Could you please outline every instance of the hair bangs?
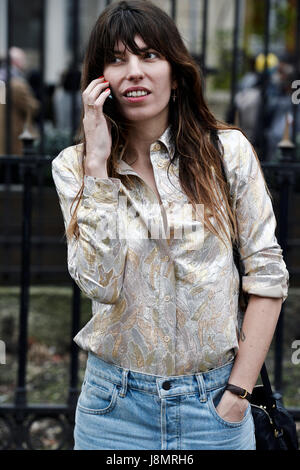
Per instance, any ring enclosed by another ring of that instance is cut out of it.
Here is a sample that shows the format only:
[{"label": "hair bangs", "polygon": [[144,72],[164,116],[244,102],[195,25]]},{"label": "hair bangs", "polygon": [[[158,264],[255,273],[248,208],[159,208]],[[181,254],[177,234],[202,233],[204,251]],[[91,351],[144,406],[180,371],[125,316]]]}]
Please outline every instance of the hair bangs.
[{"label": "hair bangs", "polygon": [[[114,12],[107,23],[105,30],[103,31],[102,44],[104,52],[104,66],[109,62],[114,54],[116,44],[120,43],[124,44],[125,48],[134,54],[138,55],[142,54],[146,50],[152,48],[162,53],[164,48],[159,39],[161,34],[158,30],[155,35],[156,26],[153,21],[150,20],[153,18],[147,18],[135,10],[123,9],[119,9]],[[135,41],[135,36],[140,36],[144,42],[146,46],[145,48],[138,47]]]}]

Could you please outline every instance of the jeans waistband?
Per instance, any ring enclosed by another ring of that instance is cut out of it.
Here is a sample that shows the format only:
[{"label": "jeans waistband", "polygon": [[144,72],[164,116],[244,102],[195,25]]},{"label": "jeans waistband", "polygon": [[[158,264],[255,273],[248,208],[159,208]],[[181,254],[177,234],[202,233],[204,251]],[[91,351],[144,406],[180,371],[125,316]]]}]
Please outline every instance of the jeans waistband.
[{"label": "jeans waistband", "polygon": [[205,391],[216,389],[226,385],[235,360],[233,360],[217,368],[212,369],[205,372],[200,372],[188,375],[166,376],[159,376],[142,373],[121,367],[114,364],[108,363],[89,351],[86,367],[86,374],[92,374],[97,381],[97,377],[102,378],[120,387],[121,389],[121,395],[126,396],[127,387],[153,394],[159,395],[161,398],[195,393],[199,391],[205,402],[206,398]]}]

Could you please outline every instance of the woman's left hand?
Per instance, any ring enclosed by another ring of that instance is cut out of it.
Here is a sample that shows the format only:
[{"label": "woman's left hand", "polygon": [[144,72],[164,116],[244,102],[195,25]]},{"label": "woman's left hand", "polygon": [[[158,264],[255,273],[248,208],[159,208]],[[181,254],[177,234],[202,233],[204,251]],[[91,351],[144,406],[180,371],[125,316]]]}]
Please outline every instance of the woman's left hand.
[{"label": "woman's left hand", "polygon": [[249,404],[248,400],[240,398],[239,396],[232,394],[229,390],[225,390],[219,403],[216,410],[220,417],[226,421],[231,422],[237,422],[242,421],[245,415],[245,412]]}]

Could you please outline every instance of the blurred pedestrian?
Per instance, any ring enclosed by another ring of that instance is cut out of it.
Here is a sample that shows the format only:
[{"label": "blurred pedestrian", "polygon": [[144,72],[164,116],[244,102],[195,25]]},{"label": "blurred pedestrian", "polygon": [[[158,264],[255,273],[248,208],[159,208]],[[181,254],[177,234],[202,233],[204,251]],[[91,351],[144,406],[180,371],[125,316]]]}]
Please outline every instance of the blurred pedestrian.
[{"label": "blurred pedestrian", "polygon": [[[81,102],[82,104],[80,86],[81,72],[70,67],[62,73],[61,83],[56,88],[53,94],[53,103],[55,126],[57,129],[71,132],[73,128],[77,130],[80,122],[81,112]],[[73,99],[75,99],[75,115],[73,115]]]},{"label": "blurred pedestrian", "polygon": [[[292,87],[293,81],[297,79],[295,61],[289,54],[283,54],[280,58],[276,73],[272,76],[272,82],[277,92],[267,96],[266,109],[267,126],[266,130],[267,148],[267,160],[271,160],[276,159],[276,155],[278,151],[277,147],[282,138],[284,132],[287,118],[291,128],[293,127],[294,113],[294,107],[291,94],[295,91]],[[297,105],[296,110],[298,117],[296,120],[296,133],[300,133],[300,107]]]},{"label": "blurred pedestrian", "polygon": [[[253,62],[253,69],[246,73],[244,77],[240,81],[238,85],[238,90],[235,96],[234,103],[234,113],[237,113],[238,123],[254,146],[258,146],[260,142],[262,132],[264,131],[263,114],[262,110],[265,105],[263,98],[263,85],[265,78],[265,54],[259,53]],[[266,72],[268,75],[266,82],[266,97],[276,95],[277,89],[273,84],[271,78],[275,72],[279,62],[277,56],[270,52],[267,57],[267,64]]]},{"label": "blurred pedestrian", "polygon": [[[22,49],[15,47],[11,47],[9,51],[10,57],[10,79],[11,101],[11,108],[10,110],[11,122],[10,154],[23,155],[23,147],[22,142],[19,138],[25,127],[36,136],[38,135],[37,131],[33,123],[33,119],[39,109],[39,102],[35,97],[26,78],[27,62],[26,54]],[[0,103],[0,154],[6,154],[6,105]],[[0,68],[0,80],[5,83],[7,88],[7,69],[6,60],[4,59]]]}]

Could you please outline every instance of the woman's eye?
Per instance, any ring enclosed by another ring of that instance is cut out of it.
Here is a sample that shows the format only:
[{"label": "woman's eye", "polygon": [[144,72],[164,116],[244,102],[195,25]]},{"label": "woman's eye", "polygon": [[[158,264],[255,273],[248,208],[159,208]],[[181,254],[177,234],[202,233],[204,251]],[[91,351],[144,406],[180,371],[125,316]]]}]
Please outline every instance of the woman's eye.
[{"label": "woman's eye", "polygon": [[123,60],[119,57],[113,56],[115,57],[112,57],[110,62],[113,63],[119,63],[117,62]]},{"label": "woman's eye", "polygon": [[[159,54],[155,52],[148,52],[144,55],[147,57],[148,56],[152,56],[150,55],[154,56],[153,55],[157,57],[159,57]],[[149,57],[152,58],[154,57]]]},{"label": "woman's eye", "polygon": [[[159,58],[159,54],[157,52],[151,51],[153,52],[147,52],[143,54],[143,57],[147,59],[152,59]],[[110,60],[110,63],[116,64],[122,62],[122,60],[126,60],[125,57],[118,56],[112,56]]]}]

